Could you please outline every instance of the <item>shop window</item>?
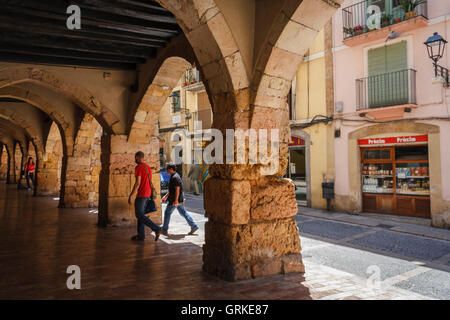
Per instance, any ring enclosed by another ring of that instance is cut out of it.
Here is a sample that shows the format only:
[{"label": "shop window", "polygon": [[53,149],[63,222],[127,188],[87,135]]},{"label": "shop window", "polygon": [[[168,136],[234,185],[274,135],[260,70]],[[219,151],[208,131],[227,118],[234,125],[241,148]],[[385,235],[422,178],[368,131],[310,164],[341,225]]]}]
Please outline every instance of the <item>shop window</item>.
[{"label": "shop window", "polygon": [[395,148],[395,157],[397,161],[408,160],[428,160],[428,147],[426,146],[417,146],[415,147],[399,147]]},{"label": "shop window", "polygon": [[363,155],[364,159],[369,160],[378,160],[387,159],[387,160],[391,159],[391,150],[389,149],[376,149],[372,150],[365,150],[363,151]]}]

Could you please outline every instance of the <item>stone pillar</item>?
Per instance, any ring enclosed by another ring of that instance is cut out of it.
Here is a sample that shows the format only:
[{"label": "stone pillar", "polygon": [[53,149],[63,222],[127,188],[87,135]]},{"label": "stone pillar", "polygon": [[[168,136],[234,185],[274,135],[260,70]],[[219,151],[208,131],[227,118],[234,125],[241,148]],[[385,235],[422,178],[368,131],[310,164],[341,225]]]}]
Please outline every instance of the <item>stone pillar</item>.
[{"label": "stone pillar", "polygon": [[[89,192],[91,191],[90,170],[90,162],[89,153],[85,156],[68,156],[67,161],[67,166],[65,183],[64,206],[70,208],[88,207],[89,203]],[[56,175],[55,180],[56,182]]]},{"label": "stone pillar", "polygon": [[8,156],[8,169],[7,182],[8,184],[12,184],[16,183],[15,164],[15,155],[14,151],[11,151]]},{"label": "stone pillar", "polygon": [[137,151],[142,151],[145,155],[144,161],[151,167],[152,173],[152,179],[155,187],[158,192],[158,196],[155,201],[158,207],[158,211],[148,216],[156,223],[162,224],[161,213],[161,203],[159,191],[159,142],[156,136],[151,138],[150,142],[143,144],[128,142],[126,135],[117,135],[103,134],[101,142],[101,162],[102,166],[100,174],[99,188],[99,226],[106,226],[111,225],[115,226],[135,224],[134,206],[128,204],[128,197],[134,184],[135,180],[134,174],[136,165],[134,156]]},{"label": "stone pillar", "polygon": [[22,179],[22,170],[24,170],[24,167],[27,162],[28,158],[28,154],[26,150],[24,151],[26,152],[22,153],[22,154],[20,162],[20,166],[18,171],[17,182],[17,188],[20,189],[21,187],[21,183],[25,183],[26,184],[26,178],[24,175],[25,181],[23,180]]},{"label": "stone pillar", "polygon": [[36,195],[41,196],[55,195],[59,195],[58,174],[58,165],[59,155],[52,153],[47,154],[47,159],[42,160],[42,165],[40,169],[37,173],[37,178],[39,182],[36,189]]},{"label": "stone pillar", "polygon": [[[279,177],[285,174],[287,164],[288,140],[290,134],[287,111],[255,108],[252,118],[249,122],[250,113],[245,110],[225,113],[216,112],[214,116],[214,126],[220,130],[246,128],[251,122],[251,129],[280,129],[279,166],[276,174],[269,176],[261,175],[260,164],[234,164],[212,165],[210,170],[212,178],[206,181],[204,198],[206,215],[209,219],[205,226],[205,244],[203,248],[203,268],[206,272],[230,281],[249,279],[268,275],[304,272],[298,228],[293,217],[298,212],[293,183]],[[215,110],[220,110],[221,105],[217,105]]]},{"label": "stone pillar", "polygon": [[0,144],[1,148],[0,147],[1,152],[0,159],[1,163],[0,170],[0,180],[5,180],[7,179],[8,165],[8,154],[6,150],[6,146],[5,146],[2,144]]}]

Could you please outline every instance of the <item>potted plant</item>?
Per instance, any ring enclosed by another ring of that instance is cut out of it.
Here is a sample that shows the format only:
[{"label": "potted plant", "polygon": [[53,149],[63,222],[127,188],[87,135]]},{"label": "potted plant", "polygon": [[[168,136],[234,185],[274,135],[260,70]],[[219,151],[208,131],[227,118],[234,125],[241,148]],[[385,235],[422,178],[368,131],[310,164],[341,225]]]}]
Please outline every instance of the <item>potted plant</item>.
[{"label": "potted plant", "polygon": [[355,35],[359,35],[363,33],[363,27],[360,25],[356,26],[355,26],[353,30]]},{"label": "potted plant", "polygon": [[405,20],[407,20],[413,18],[417,15],[416,11],[415,11],[418,6],[423,4],[427,1],[423,0],[402,0],[401,5],[401,6],[405,13]]},{"label": "potted plant", "polygon": [[383,13],[382,17],[381,15],[381,27],[383,28],[389,26],[392,18],[392,15],[386,13]]},{"label": "potted plant", "polygon": [[349,28],[345,27],[343,28],[344,34],[348,35],[346,37],[346,38],[349,37],[353,36],[354,32],[353,33],[353,28]]}]

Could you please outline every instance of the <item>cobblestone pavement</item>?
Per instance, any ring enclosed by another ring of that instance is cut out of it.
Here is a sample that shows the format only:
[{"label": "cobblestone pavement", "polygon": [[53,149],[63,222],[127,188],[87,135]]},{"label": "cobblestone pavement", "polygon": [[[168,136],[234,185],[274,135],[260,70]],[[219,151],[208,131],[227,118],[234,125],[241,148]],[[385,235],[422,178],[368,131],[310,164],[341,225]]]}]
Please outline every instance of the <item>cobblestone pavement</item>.
[{"label": "cobblestone pavement", "polygon": [[[309,249],[317,249],[317,247],[307,245],[303,247],[304,259],[306,271],[304,275],[304,280],[300,283],[309,289],[311,299],[399,299],[404,300],[415,299],[431,299],[433,298],[399,288],[394,287],[387,282],[369,282],[366,277],[356,275],[323,265],[317,263],[312,260],[307,258]],[[197,236],[188,238],[183,236],[189,231],[189,227],[182,217],[173,213],[169,231],[170,237],[162,237],[161,240],[169,244],[175,244],[181,241],[187,241],[201,247],[204,242],[204,223],[208,220],[201,215],[190,211],[191,215],[200,227]],[[294,299],[298,298],[296,282],[290,283],[295,277],[289,276],[279,278],[283,283],[288,282],[281,287],[287,289],[277,292],[273,292],[263,291],[260,298],[271,299]],[[291,295],[288,294],[289,290],[293,291]]]},{"label": "cobblestone pavement", "polygon": [[[295,218],[298,223],[302,245],[302,252],[307,271],[305,276],[306,280],[313,270],[323,268],[329,272],[344,272],[349,277],[364,283],[368,278],[373,279],[379,275],[380,292],[384,290],[391,294],[399,289],[406,290],[412,297],[416,294],[434,299],[450,299],[450,231],[427,226],[427,220],[413,221],[397,217],[382,217],[375,215],[364,215],[356,216],[340,213],[334,213],[306,208],[299,208],[299,214]],[[202,198],[187,194],[186,206],[202,221],[203,219]],[[197,244],[201,245],[199,239]]]}]

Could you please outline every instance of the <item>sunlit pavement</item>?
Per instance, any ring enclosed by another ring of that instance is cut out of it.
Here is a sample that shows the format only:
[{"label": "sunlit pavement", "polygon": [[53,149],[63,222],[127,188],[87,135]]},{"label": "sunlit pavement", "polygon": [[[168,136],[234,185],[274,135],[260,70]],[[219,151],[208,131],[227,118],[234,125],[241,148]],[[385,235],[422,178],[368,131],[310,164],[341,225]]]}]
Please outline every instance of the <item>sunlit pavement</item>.
[{"label": "sunlit pavement", "polygon": [[[302,247],[302,252],[307,271],[318,265],[326,267],[328,271],[344,272],[349,276],[359,277],[362,281],[371,280],[379,274],[381,288],[399,288],[435,299],[450,299],[450,240],[450,231],[408,223],[394,217],[381,218],[368,215],[354,216],[304,208],[299,208],[299,214],[295,218],[298,223]],[[189,209],[193,216],[203,227],[205,219],[203,215],[203,200],[201,196],[186,194],[186,202],[185,207]],[[180,231],[188,228],[179,217],[177,221],[177,227]],[[203,231],[200,229],[199,238],[192,241],[202,245]]]},{"label": "sunlit pavement", "polygon": [[[448,245],[447,241],[419,238],[413,239],[418,250],[398,251],[403,243],[399,240],[404,234],[378,228],[370,230],[354,225],[302,216],[298,216],[306,270],[304,274],[277,275],[246,281],[231,283],[208,275],[202,271],[202,249],[205,217],[200,211],[202,198],[187,195],[186,207],[192,211],[191,215],[200,227],[196,235],[187,235],[190,229],[185,220],[177,212],[173,213],[169,231],[170,237],[161,236],[161,240],[156,242],[148,229],[146,241],[137,243],[129,239],[136,231],[134,226],[115,228],[96,228],[97,214],[95,209],[57,209],[57,200],[50,197],[32,197],[30,192],[0,183],[0,298],[5,299],[238,299],[425,299],[448,298],[448,261],[443,263]],[[71,265],[78,265],[81,271],[81,290],[71,290],[67,288],[67,268]],[[370,239],[371,231],[379,234],[388,240],[379,242]],[[418,252],[417,257],[406,258],[394,255],[409,254]],[[425,265],[419,265],[407,260],[422,261]],[[374,243],[378,249],[366,249]]]}]

